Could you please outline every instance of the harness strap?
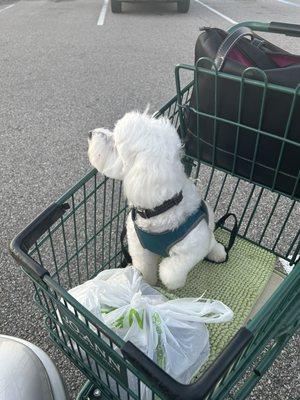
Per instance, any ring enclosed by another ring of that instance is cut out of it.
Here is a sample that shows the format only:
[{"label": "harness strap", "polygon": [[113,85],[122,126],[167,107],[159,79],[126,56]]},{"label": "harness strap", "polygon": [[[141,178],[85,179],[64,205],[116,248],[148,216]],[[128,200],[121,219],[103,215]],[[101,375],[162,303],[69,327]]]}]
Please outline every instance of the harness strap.
[{"label": "harness strap", "polygon": [[[227,254],[225,262],[228,260],[229,254],[230,251],[235,242],[239,227],[236,215],[232,213],[227,213],[219,219],[216,223],[215,226],[215,230],[216,230],[221,227],[223,227],[224,224],[228,218],[233,217],[234,219],[234,225],[231,231],[229,241],[227,246],[224,246]],[[122,229],[120,240],[121,238],[121,247],[123,255],[123,259],[121,263],[121,267],[123,268],[132,263],[132,259],[130,255],[124,242],[125,240],[126,235],[127,231],[126,225],[124,225],[123,230]],[[213,261],[208,261],[211,262]]]},{"label": "harness strap", "polygon": [[174,206],[179,204],[182,201],[183,197],[182,191],[181,191],[172,198],[167,200],[160,205],[152,209],[139,209],[135,208],[132,210],[134,210],[143,218],[148,219],[155,216],[167,211]]}]

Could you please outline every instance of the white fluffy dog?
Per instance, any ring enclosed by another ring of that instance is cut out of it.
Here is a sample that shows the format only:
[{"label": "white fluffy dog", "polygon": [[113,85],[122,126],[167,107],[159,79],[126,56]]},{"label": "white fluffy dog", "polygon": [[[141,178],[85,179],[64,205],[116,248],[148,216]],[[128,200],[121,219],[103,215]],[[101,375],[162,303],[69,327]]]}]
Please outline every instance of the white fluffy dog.
[{"label": "white fluffy dog", "polygon": [[[179,204],[156,216],[146,219],[137,214],[136,223],[139,228],[152,233],[157,233],[169,230],[174,230],[199,208],[201,201],[198,189],[186,175],[181,161],[182,145],[176,130],[167,118],[153,118],[145,113],[129,112],[117,122],[113,131],[103,128],[99,128],[89,132],[89,147],[88,154],[91,164],[99,171],[109,177],[123,181],[125,195],[130,206],[139,209],[153,209],[182,191],[183,197]],[[157,281],[159,266],[159,275],[162,282],[168,289],[173,290],[184,286],[189,272],[197,263],[206,257],[210,260],[216,262],[223,262],[226,258],[226,252],[223,245],[217,242],[213,234],[214,224],[214,215],[212,210],[208,207],[208,223],[204,219],[182,239],[169,249],[169,256],[161,260],[159,256],[142,247],[135,230],[133,221],[130,214],[127,219],[127,234],[128,244],[133,266],[141,272],[145,280],[150,284],[155,285]]]}]

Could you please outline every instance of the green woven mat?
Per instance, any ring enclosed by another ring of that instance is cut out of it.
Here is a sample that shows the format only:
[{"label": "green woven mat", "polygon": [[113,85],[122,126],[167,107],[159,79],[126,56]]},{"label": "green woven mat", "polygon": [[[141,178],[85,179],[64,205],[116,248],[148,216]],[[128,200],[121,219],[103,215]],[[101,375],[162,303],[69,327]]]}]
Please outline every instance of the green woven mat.
[{"label": "green woven mat", "polygon": [[[203,298],[209,298],[219,300],[223,302],[233,310],[234,316],[231,322],[220,324],[208,324],[211,348],[209,359],[196,374],[195,379],[211,364],[234,335],[240,327],[244,325],[246,320],[269,279],[270,275],[274,268],[276,257],[274,254],[238,237],[230,253],[228,262],[221,264],[215,264],[207,261],[203,261],[196,266],[189,274],[185,287],[169,293],[163,286],[156,288],[168,298],[187,297],[198,297],[204,294]],[[228,243],[229,234],[227,231],[219,229],[215,235],[218,241],[222,243]]]}]

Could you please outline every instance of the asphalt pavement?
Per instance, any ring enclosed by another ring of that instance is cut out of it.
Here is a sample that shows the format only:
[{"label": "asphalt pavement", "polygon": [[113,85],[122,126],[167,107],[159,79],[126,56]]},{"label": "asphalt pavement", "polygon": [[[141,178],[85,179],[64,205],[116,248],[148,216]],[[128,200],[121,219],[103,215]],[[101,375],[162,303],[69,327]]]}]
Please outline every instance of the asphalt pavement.
[{"label": "asphalt pavement", "polygon": [[[67,384],[72,400],[84,381],[83,377],[59,351],[48,340],[41,316],[32,300],[32,286],[13,261],[8,251],[9,242],[27,223],[87,172],[90,168],[87,157],[87,131],[99,126],[112,126],[116,119],[131,109],[144,109],[149,102],[152,111],[157,110],[175,94],[174,65],[178,63],[192,63],[195,42],[201,26],[212,26],[226,29],[236,22],[252,20],[300,23],[300,0],[192,0],[189,14],[178,14],[174,4],[124,4],[122,14],[112,14],[106,0],[38,0],[0,1],[0,91],[1,95],[0,108],[0,190],[1,196],[0,219],[0,333],[18,336],[42,347],[57,364]],[[300,398],[300,367],[299,354],[300,340],[298,335],[293,338],[250,396],[249,399],[278,400],[296,400]],[[271,35],[274,42],[295,53],[300,53],[300,39]]]}]

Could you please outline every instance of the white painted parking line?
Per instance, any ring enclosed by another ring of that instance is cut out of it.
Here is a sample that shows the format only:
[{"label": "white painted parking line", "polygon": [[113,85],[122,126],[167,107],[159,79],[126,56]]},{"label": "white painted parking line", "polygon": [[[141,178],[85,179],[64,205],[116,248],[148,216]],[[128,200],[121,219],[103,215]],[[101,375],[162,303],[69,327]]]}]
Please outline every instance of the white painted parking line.
[{"label": "white painted parking line", "polygon": [[12,4],[2,9],[0,9],[0,13],[14,6],[16,4]]},{"label": "white painted parking line", "polygon": [[195,1],[208,9],[214,13],[218,15],[223,18],[229,22],[233,24],[237,24],[237,21],[234,20],[223,14],[215,9],[211,7],[199,0],[195,0]]},{"label": "white painted parking line", "polygon": [[300,7],[300,4],[295,3],[291,1],[285,0],[277,0],[278,2],[289,5],[296,7]]},{"label": "white painted parking line", "polygon": [[99,26],[105,25],[104,24],[104,23],[106,15],[108,4],[109,0],[104,0],[104,2],[100,12],[99,18],[97,24]]}]

